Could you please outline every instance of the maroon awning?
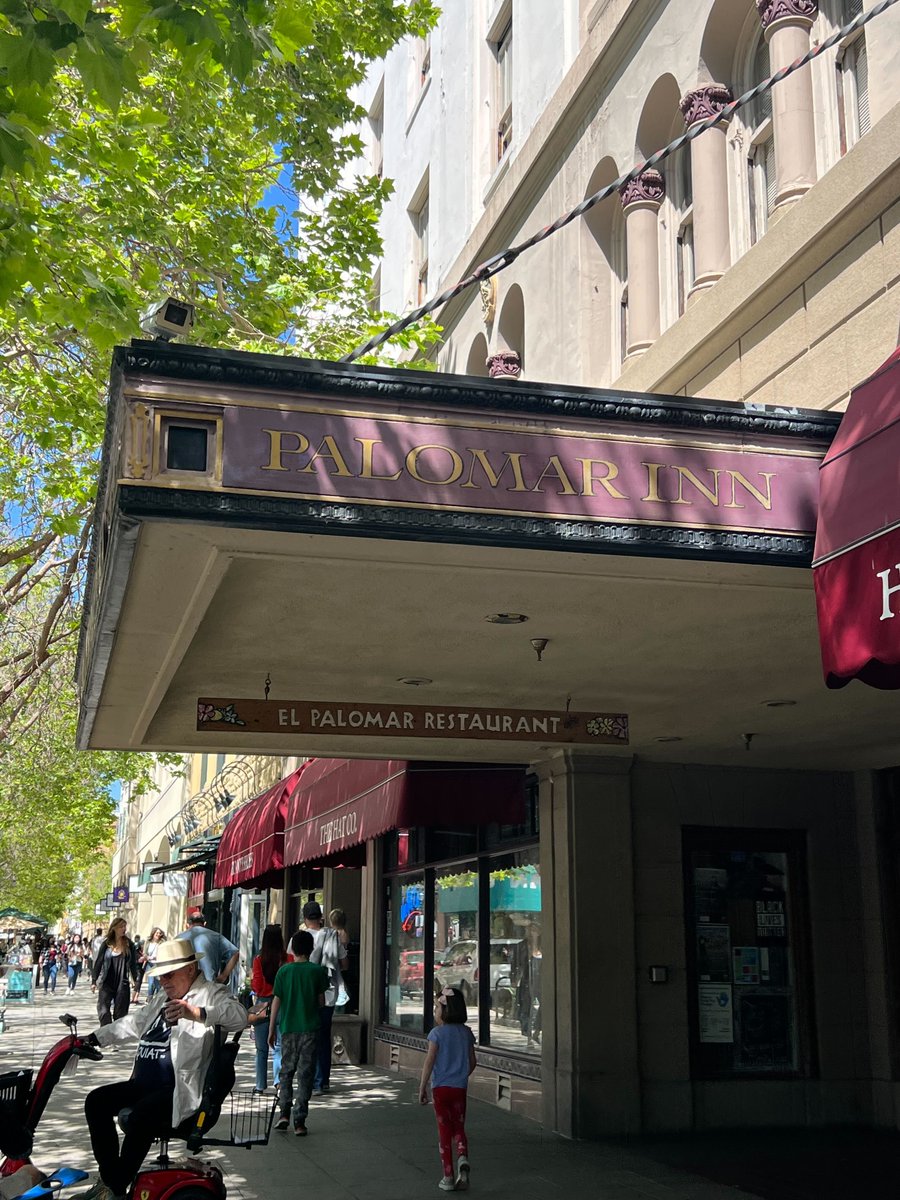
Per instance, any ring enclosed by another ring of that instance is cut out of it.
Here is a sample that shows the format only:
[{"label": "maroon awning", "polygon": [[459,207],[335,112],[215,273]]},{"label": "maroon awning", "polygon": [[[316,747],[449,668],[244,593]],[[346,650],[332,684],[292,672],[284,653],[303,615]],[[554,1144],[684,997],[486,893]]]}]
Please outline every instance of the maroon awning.
[{"label": "maroon awning", "polygon": [[491,823],[520,824],[525,817],[524,767],[398,761],[317,759],[309,763],[289,802],[285,840],[285,861],[288,866],[334,855],[396,828],[445,824],[453,827]]},{"label": "maroon awning", "polygon": [[813,570],[823,667],[827,686],[839,689],[855,677],[874,687],[900,689],[900,347],[879,369],[854,391],[834,441],[820,467],[819,510]]},{"label": "maroon awning", "polygon": [[215,887],[255,885],[259,887],[279,886],[283,883],[285,827],[288,800],[308,764],[304,765],[270,789],[243,806],[226,825],[218,846],[215,875]]}]

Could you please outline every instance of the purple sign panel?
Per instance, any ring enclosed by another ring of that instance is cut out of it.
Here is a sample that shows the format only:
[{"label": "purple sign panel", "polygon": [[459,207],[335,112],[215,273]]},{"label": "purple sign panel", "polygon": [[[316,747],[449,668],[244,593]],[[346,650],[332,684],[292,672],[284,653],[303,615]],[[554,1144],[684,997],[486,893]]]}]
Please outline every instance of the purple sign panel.
[{"label": "purple sign panel", "polygon": [[646,430],[640,439],[622,437],[620,430],[601,425],[585,430],[562,431],[548,422],[488,418],[463,420],[447,414],[402,417],[298,409],[266,409],[244,406],[225,410],[223,481],[225,487],[319,499],[572,519],[804,534],[815,531],[818,455],[772,444],[753,449],[719,435],[714,439]]}]

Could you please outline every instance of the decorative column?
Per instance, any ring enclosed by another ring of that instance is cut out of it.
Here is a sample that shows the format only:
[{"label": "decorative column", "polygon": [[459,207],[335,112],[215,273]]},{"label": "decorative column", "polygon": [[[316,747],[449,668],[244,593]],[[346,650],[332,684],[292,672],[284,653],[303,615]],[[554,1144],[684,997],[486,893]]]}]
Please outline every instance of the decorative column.
[{"label": "decorative column", "polygon": [[519,379],[521,372],[521,359],[518,352],[511,350],[503,350],[489,356],[486,361],[490,378],[498,378]]},{"label": "decorative column", "polygon": [[[811,69],[808,64],[773,87],[772,100],[777,185],[775,207],[798,200],[816,181],[815,137]],[[755,0],[769,48],[771,74],[806,54],[810,48],[810,32],[817,13],[817,0]]]},{"label": "decorative column", "polygon": [[626,240],[628,271],[628,332],[626,356],[642,353],[648,349],[659,336],[660,324],[658,212],[665,194],[664,180],[659,172],[652,168],[644,171],[635,179],[624,185],[620,190],[626,223]]},{"label": "decorative column", "polygon": [[[712,286],[731,265],[727,179],[727,124],[723,121],[711,127],[690,143],[692,182],[694,257],[694,281],[690,295]],[[733,99],[731,91],[723,85],[713,83],[687,93],[681,101],[680,106],[687,130],[717,114]]]}]

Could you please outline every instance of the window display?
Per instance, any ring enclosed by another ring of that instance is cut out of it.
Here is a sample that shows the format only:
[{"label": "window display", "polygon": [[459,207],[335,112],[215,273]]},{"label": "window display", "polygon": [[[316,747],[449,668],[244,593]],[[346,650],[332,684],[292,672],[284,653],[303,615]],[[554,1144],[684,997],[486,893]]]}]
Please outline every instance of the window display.
[{"label": "window display", "polygon": [[[535,801],[529,808],[526,825],[514,827],[488,826],[473,830],[425,830],[401,830],[385,836],[384,844],[388,875],[385,881],[385,1024],[400,1029],[423,1034],[431,1027],[434,997],[444,985],[459,988],[467,1001],[468,1023],[480,1044],[505,1052],[539,1055],[541,1040],[541,885]],[[410,853],[428,852],[427,862],[412,873]],[[510,842],[518,848],[501,852]]]},{"label": "window display", "polygon": [[385,1018],[390,1025],[417,1033],[424,1033],[425,947],[425,879],[421,873],[412,876],[398,877],[386,882],[386,953]]},{"label": "window display", "polygon": [[685,848],[689,958],[692,993],[695,1075],[710,1078],[743,1075],[793,1075],[801,1071],[800,1016],[797,981],[796,908],[800,845],[795,836],[695,830],[685,833]]}]

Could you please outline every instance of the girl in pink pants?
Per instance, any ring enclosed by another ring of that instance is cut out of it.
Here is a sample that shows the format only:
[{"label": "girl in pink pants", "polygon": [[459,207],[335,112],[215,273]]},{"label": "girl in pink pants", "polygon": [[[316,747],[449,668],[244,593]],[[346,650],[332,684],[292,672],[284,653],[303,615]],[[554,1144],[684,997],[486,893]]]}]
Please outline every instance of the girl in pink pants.
[{"label": "girl in pink pants", "polygon": [[[437,999],[434,1010],[434,1027],[428,1035],[428,1049],[420,1081],[419,1098],[423,1105],[428,1103],[427,1085],[431,1078],[433,1100],[438,1127],[440,1155],[444,1172],[438,1186],[442,1191],[467,1190],[469,1183],[468,1145],[465,1130],[465,1119],[468,1079],[476,1065],[474,1037],[467,1024],[466,1004],[460,989],[444,987]],[[457,1154],[456,1174],[453,1168],[453,1150],[455,1144]]]}]

